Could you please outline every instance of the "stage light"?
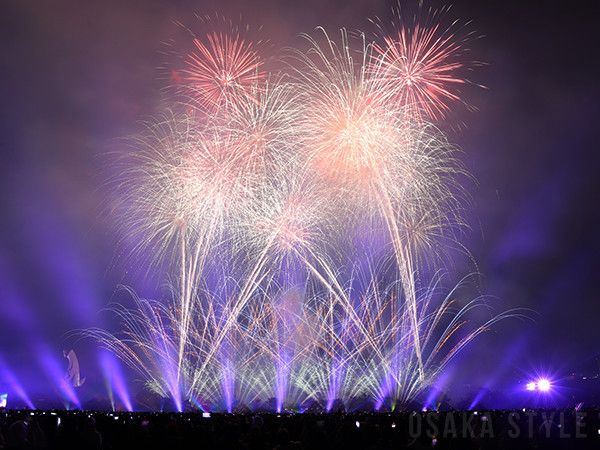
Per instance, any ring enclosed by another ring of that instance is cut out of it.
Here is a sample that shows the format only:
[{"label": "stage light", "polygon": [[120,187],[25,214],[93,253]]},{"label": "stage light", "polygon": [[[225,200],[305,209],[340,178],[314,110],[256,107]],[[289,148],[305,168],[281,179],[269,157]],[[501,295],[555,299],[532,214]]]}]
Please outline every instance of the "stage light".
[{"label": "stage light", "polygon": [[203,418],[210,418],[211,416],[210,412],[203,412],[202,415]]},{"label": "stage light", "polygon": [[360,423],[361,422],[357,421],[355,423],[356,428],[360,428]]},{"label": "stage light", "polygon": [[531,381],[526,384],[526,390],[531,391],[535,391],[537,387],[535,382]]},{"label": "stage light", "polygon": [[547,392],[550,390],[551,386],[551,384],[549,380],[544,378],[540,379],[539,379],[537,383],[538,390],[542,392]]},{"label": "stage light", "polygon": [[7,403],[8,395],[7,393],[2,393],[4,394],[0,394],[0,408],[5,408],[7,407]]}]

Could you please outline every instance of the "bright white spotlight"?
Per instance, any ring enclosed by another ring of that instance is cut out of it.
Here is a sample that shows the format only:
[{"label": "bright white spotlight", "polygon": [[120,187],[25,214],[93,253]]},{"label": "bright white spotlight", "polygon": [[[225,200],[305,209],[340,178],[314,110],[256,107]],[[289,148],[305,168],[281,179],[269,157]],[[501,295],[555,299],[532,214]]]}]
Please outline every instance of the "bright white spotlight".
[{"label": "bright white spotlight", "polygon": [[532,381],[526,384],[526,390],[528,391],[532,391],[536,390],[536,382]]},{"label": "bright white spotlight", "polygon": [[538,388],[541,392],[547,392],[550,390],[551,386],[550,380],[543,378],[539,380],[538,380],[537,384]]}]

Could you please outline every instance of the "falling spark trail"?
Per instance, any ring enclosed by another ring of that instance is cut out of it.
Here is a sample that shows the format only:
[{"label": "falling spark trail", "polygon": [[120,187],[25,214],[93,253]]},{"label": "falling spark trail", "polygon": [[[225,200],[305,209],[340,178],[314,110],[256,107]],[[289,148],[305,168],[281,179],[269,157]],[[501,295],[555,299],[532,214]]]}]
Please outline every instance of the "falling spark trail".
[{"label": "falling spark trail", "polygon": [[237,30],[217,30],[193,38],[193,50],[187,55],[183,90],[193,108],[183,113],[172,110],[135,139],[118,183],[126,231],[174,277],[171,297],[162,302],[140,299],[131,291],[136,308],[114,307],[123,325],[122,334],[90,329],[83,333],[96,338],[142,376],[149,389],[182,405],[184,400],[209,409],[233,410],[238,403],[249,406],[275,398],[275,410],[316,401],[329,410],[339,398],[348,405],[357,398],[369,397],[375,408],[404,406],[430,385],[466,344],[504,318],[522,316],[521,311],[508,311],[470,325],[470,311],[487,305],[478,298],[462,305],[458,286],[443,296],[444,255],[449,242],[461,247],[457,237],[464,223],[461,217],[463,198],[467,196],[461,182],[466,173],[443,132],[431,123],[444,117],[453,103],[462,101],[454,87],[468,82],[459,74],[469,63],[461,59],[464,41],[438,23],[404,25],[369,42],[364,33],[331,35],[321,28],[304,37],[309,49],[292,51],[285,72],[269,72],[254,43]]}]

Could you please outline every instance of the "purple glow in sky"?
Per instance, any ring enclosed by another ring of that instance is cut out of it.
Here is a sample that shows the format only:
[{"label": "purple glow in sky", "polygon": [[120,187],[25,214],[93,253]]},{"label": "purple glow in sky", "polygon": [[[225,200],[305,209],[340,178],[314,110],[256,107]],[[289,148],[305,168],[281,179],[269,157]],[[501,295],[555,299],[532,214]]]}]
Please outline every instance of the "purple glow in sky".
[{"label": "purple glow in sky", "polygon": [[[219,13],[261,26],[275,48],[296,44],[298,34],[322,24],[330,28],[346,25],[350,30],[363,25],[365,17],[389,15],[390,3],[355,0],[345,2],[213,1],[84,2],[69,0],[50,2],[10,0],[0,5],[1,101],[0,112],[0,295],[3,322],[0,328],[1,379],[30,405],[40,365],[68,402],[78,404],[78,393],[61,382],[65,370],[61,354],[69,331],[90,326],[119,326],[100,311],[112,301],[126,298],[114,289],[123,282],[147,296],[161,291],[162,278],[144,275],[140,262],[123,257],[122,236],[117,234],[106,184],[107,155],[118,147],[120,139],[137,131],[139,122],[154,113],[163,100],[160,93],[166,76],[155,69],[168,63],[164,45],[179,33],[174,21],[192,17],[194,13]],[[483,276],[481,290],[499,299],[503,307],[527,307],[538,312],[534,324],[506,324],[477,344],[452,373],[457,385],[487,386],[488,381],[514,383],[514,373],[529,363],[545,363],[587,373],[596,370],[599,307],[597,286],[600,210],[596,206],[600,189],[600,158],[597,148],[597,119],[600,115],[599,60],[596,32],[596,6],[494,0],[487,2],[452,1],[455,15],[473,21],[475,30],[486,37],[472,42],[472,53],[486,64],[477,80],[489,89],[474,92],[469,100],[479,111],[475,114],[464,111],[452,119],[464,125],[450,137],[464,149],[464,159],[479,185],[471,192],[474,208],[467,220],[473,231],[465,238]],[[96,347],[79,343],[75,347],[88,380],[80,395],[104,388]],[[136,388],[110,379],[118,397]],[[536,378],[536,393],[547,385]],[[448,2],[431,0],[432,7],[438,8]],[[498,355],[509,354],[499,367]],[[225,384],[222,389],[229,393],[235,387]],[[468,266],[468,261],[458,261],[457,266]]]}]

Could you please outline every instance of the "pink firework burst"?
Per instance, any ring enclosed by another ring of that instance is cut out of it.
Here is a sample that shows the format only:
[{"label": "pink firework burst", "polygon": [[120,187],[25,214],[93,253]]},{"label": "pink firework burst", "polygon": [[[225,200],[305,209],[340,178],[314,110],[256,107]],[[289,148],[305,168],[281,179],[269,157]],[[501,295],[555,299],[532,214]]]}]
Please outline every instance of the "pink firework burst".
[{"label": "pink firework burst", "polygon": [[214,32],[206,35],[204,40],[197,38],[193,39],[194,49],[187,57],[187,67],[184,72],[186,81],[191,89],[194,98],[204,107],[216,109],[235,101],[236,98],[247,93],[252,86],[264,78],[265,74],[261,69],[262,61],[252,43],[245,41],[237,33],[231,34],[220,32]]},{"label": "pink firework burst", "polygon": [[400,105],[410,108],[417,117],[433,120],[443,119],[450,110],[450,105],[455,102],[463,102],[459,90],[460,86],[470,83],[463,75],[464,70],[469,68],[470,63],[464,61],[463,55],[466,38],[460,39],[454,28],[455,23],[449,28],[445,28],[438,23],[424,25],[416,21],[409,25],[401,25],[397,31],[383,36],[383,43],[374,43],[372,69]]}]

